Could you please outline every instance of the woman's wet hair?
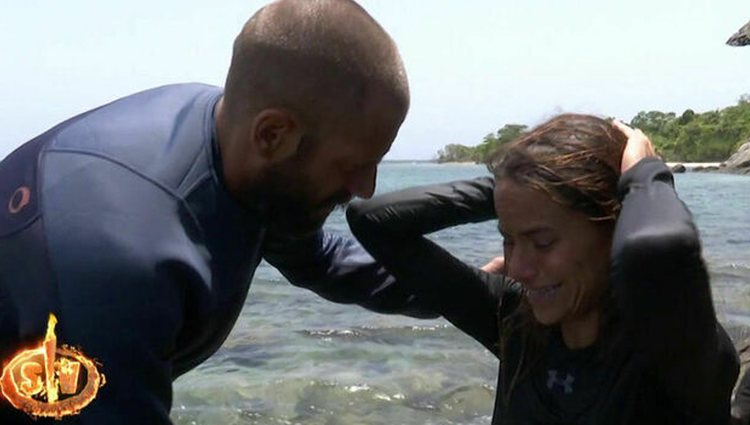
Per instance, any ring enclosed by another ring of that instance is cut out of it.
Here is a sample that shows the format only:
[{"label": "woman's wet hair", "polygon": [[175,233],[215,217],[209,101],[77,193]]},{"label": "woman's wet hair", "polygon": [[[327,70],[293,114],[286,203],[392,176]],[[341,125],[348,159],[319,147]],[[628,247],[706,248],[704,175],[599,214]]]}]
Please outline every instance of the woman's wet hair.
[{"label": "woman's wet hair", "polygon": [[[581,212],[593,221],[609,227],[608,231],[612,231],[621,206],[617,190],[620,173],[620,165],[627,138],[608,121],[591,115],[563,114],[549,120],[502,147],[494,155],[488,167],[498,182],[509,179],[517,184],[541,191],[563,207]],[[498,322],[500,335],[498,348],[501,360],[500,377],[503,386],[502,401],[507,404],[515,386],[537,363],[546,347],[550,328],[539,324],[534,318],[528,302],[523,298],[514,312]],[[613,326],[617,319],[613,308],[609,289],[605,288],[601,295],[603,312],[601,327]],[[515,365],[509,364],[507,342],[513,338],[518,338],[522,345]],[[616,345],[616,341],[612,340],[605,344],[605,351]],[[503,286],[519,285],[506,279]]]},{"label": "woman's wet hair", "polygon": [[627,138],[608,121],[591,115],[563,114],[545,122],[499,150],[488,165],[497,180],[512,179],[515,183],[545,192],[557,203],[585,214],[593,221],[615,221],[620,205],[617,195],[617,185],[620,173],[620,163]]}]

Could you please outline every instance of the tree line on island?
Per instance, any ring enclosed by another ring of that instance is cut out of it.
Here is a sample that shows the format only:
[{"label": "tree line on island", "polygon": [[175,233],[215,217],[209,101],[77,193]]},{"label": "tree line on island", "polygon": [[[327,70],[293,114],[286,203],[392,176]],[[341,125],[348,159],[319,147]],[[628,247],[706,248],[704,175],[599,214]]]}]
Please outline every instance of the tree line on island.
[{"label": "tree line on island", "polygon": [[[673,112],[651,111],[641,111],[629,122],[630,126],[640,128],[649,136],[658,152],[666,161],[679,162],[722,162],[735,152],[742,143],[750,139],[750,93],[741,96],[737,104],[721,109],[698,113],[689,108],[679,115]],[[500,146],[516,139],[529,129],[526,125],[514,124],[506,124],[494,133],[487,134],[479,145],[469,146],[458,144],[449,144],[437,152],[437,161],[441,163],[448,162],[464,162],[487,163]]]}]

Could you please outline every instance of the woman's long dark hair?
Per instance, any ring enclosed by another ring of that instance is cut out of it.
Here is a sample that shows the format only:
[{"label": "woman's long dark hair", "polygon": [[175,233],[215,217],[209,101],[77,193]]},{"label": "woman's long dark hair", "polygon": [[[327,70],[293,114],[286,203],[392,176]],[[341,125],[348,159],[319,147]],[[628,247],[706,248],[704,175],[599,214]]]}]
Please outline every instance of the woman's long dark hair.
[{"label": "woman's long dark hair", "polygon": [[[584,213],[589,220],[611,227],[612,231],[621,206],[617,194],[617,187],[620,174],[620,165],[627,138],[608,121],[590,115],[564,114],[545,122],[499,150],[493,157],[488,167],[495,177],[497,183],[503,180],[511,180],[517,184],[547,193],[552,200],[564,207]],[[536,321],[526,300],[522,298],[515,312],[499,321],[499,350],[501,362],[501,386],[498,390],[507,406],[514,387],[530,370],[546,347],[549,329]],[[611,305],[611,295],[608,286],[602,294],[603,327],[614,323],[614,310]],[[510,365],[508,342],[512,339],[522,343],[514,365]]]}]

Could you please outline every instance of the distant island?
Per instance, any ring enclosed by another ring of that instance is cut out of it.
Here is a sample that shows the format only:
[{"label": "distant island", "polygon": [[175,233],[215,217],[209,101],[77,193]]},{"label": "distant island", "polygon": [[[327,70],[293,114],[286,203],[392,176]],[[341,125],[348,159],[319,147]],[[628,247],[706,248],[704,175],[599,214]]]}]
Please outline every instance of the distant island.
[{"label": "distant island", "polygon": [[[641,129],[650,137],[658,152],[666,162],[722,162],[731,156],[742,144],[750,139],[750,94],[742,95],[736,105],[717,110],[698,113],[689,108],[679,115],[673,112],[651,111],[640,111],[628,124]],[[449,144],[437,152],[437,163],[462,162],[487,163],[500,146],[517,138],[529,129],[526,125],[514,124],[505,124],[501,129],[487,135],[478,145]]]}]

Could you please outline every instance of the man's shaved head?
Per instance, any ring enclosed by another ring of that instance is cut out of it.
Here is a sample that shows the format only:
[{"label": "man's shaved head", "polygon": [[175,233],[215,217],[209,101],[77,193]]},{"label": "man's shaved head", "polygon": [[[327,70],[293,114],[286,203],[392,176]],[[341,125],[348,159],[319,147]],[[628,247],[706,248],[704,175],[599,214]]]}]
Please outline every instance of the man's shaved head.
[{"label": "man's shaved head", "polygon": [[250,18],[235,41],[232,60],[225,87],[224,103],[230,125],[247,120],[265,108],[289,108],[310,125],[319,125],[322,119],[334,116],[345,119],[349,113],[358,111],[374,91],[389,98],[395,107],[404,111],[408,110],[409,96],[407,78],[395,44],[378,23],[359,5],[349,0],[280,0],[263,8]]},{"label": "man's shaved head", "polygon": [[236,199],[249,208],[261,208],[273,227],[288,232],[308,232],[320,227],[332,209],[354,197],[370,197],[374,191],[378,165],[391,146],[405,117],[409,104],[409,90],[404,68],[395,44],[379,24],[362,7],[350,0],[279,0],[263,8],[249,19],[236,39],[223,97],[216,107],[216,125],[225,183]]}]

